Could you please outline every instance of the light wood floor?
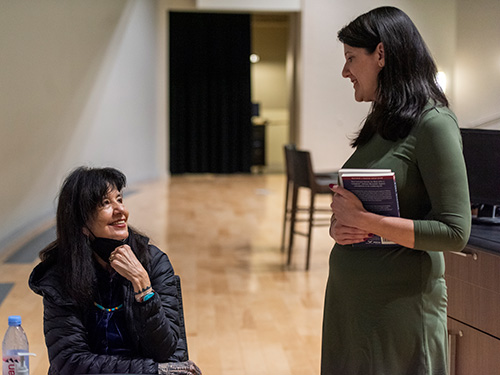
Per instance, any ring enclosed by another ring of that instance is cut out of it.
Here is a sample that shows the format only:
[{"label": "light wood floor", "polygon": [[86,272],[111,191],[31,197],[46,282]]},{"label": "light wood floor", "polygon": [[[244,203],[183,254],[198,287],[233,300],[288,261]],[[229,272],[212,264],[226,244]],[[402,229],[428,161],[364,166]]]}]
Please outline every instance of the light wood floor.
[{"label": "light wood floor", "polygon": [[[289,268],[285,267],[285,256],[279,249],[280,244],[285,183],[284,175],[241,175],[235,176],[184,176],[132,186],[125,202],[130,212],[130,224],[149,235],[154,243],[169,255],[176,271],[181,277],[190,358],[198,364],[205,375],[306,375],[319,373],[323,297],[328,270],[328,257],[333,241],[329,238],[326,227],[314,228],[312,257],[310,271],[305,271],[305,238],[296,237],[293,265]],[[44,343],[42,321],[42,299],[28,289],[27,279],[37,261],[26,265],[0,264],[0,283],[16,283],[0,307],[0,331],[5,332],[8,314],[23,315],[23,325],[28,335],[31,351],[38,355],[31,359],[31,375],[47,374],[48,361]],[[44,223],[38,230],[42,230],[54,223]],[[326,197],[319,200],[325,205],[329,203]]]}]

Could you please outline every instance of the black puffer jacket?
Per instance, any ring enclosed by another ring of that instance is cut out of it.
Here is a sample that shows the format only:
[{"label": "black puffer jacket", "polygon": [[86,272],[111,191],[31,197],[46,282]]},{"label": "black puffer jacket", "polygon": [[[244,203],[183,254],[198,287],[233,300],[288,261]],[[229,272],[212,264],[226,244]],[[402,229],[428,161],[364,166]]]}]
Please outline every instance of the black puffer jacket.
[{"label": "black puffer jacket", "polygon": [[128,328],[134,343],[136,355],[132,358],[118,356],[93,354],[89,349],[86,323],[87,311],[77,306],[72,298],[64,293],[56,265],[47,261],[39,263],[30,275],[29,286],[34,292],[43,296],[44,312],[44,331],[50,364],[49,374],[61,375],[111,373],[128,373],[157,374],[159,362],[182,361],[187,360],[187,344],[180,336],[179,321],[179,312],[173,268],[166,254],[153,245],[148,245],[151,256],[150,268],[148,271],[152,286],[155,291],[154,297],[143,303],[136,303],[131,283],[125,280],[124,289],[124,304]]}]

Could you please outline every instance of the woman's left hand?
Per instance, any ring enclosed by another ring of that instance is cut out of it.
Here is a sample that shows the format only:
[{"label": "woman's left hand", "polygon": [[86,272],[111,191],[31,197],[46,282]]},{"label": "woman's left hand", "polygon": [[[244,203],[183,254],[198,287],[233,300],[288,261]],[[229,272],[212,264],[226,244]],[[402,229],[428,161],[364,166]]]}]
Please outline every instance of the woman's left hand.
[{"label": "woman's left hand", "polygon": [[334,185],[330,187],[334,193],[333,199],[331,204],[332,214],[330,229],[330,236],[339,244],[346,245],[363,242],[372,235],[359,226],[359,219],[362,213],[366,212],[360,200],[351,192],[337,185]]},{"label": "woman's left hand", "polygon": [[140,290],[151,285],[148,274],[130,247],[131,246],[125,244],[116,248],[111,254],[109,259],[111,267],[123,277],[132,282],[135,290]]},{"label": "woman's left hand", "polygon": [[160,363],[158,367],[159,367],[159,374],[166,375],[202,375],[202,373],[198,366],[193,362],[193,361],[189,360],[184,362],[176,362]]},{"label": "woman's left hand", "polygon": [[336,194],[334,194],[331,206],[333,214],[334,214],[337,221],[343,225],[356,228],[363,229],[359,227],[360,217],[366,211],[361,202],[353,193],[338,185],[332,185],[331,190]]}]

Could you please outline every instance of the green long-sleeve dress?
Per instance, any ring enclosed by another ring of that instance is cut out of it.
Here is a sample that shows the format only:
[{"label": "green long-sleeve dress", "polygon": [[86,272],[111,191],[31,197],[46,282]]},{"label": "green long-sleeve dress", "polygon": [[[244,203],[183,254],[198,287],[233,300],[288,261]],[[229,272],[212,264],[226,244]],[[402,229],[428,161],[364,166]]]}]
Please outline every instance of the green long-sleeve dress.
[{"label": "green long-sleeve dress", "polygon": [[401,216],[414,220],[415,249],[400,247],[378,248],[364,248],[335,244],[330,256],[330,269],[325,298],[323,327],[321,375],[446,375],[447,365],[447,303],[443,251],[461,251],[470,235],[471,216],[466,171],[462,153],[460,131],[454,114],[447,108],[430,106],[405,140],[389,141],[376,134],[366,145],[358,147],[345,164],[345,168],[389,168],[395,171]]}]

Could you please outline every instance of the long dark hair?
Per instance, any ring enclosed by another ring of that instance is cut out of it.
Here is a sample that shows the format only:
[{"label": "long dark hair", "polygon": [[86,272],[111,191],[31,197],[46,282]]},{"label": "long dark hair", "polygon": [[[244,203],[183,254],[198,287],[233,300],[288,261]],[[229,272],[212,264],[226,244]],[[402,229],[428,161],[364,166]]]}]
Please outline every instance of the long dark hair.
[{"label": "long dark hair", "polygon": [[406,137],[423,112],[430,99],[435,105],[448,106],[448,100],[436,82],[437,68],[427,47],[416,27],[408,16],[398,8],[392,7],[378,7],[358,17],[338,32],[338,40],[352,47],[363,48],[369,53],[373,53],[380,42],[384,48],[385,64],[378,76],[377,96],[362,128],[352,143],[353,147],[365,144],[375,133],[379,133],[383,138],[394,141]]},{"label": "long dark hair", "polygon": [[[58,271],[68,294],[72,296],[79,304],[84,305],[92,301],[95,282],[95,270],[93,256],[88,237],[84,234],[83,229],[96,213],[97,209],[110,190],[115,188],[120,192],[126,185],[126,176],[115,168],[95,168],[79,167],[69,174],[63,183],[59,195],[56,218],[57,239],[40,252],[40,260],[57,263]],[[135,235],[135,231],[129,228],[130,237],[134,239],[134,244],[130,243],[139,260],[146,268],[149,264],[147,246],[149,241],[145,236]]]}]

